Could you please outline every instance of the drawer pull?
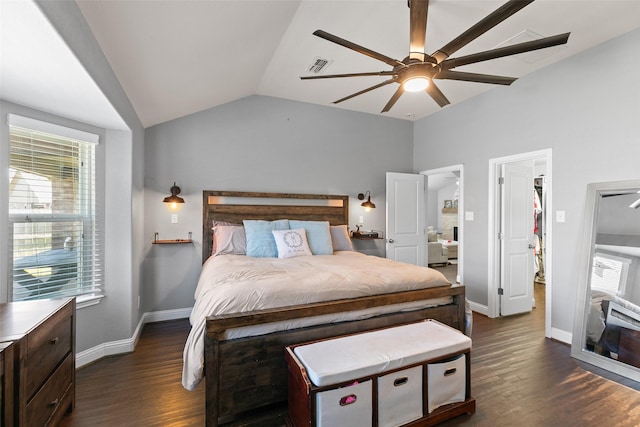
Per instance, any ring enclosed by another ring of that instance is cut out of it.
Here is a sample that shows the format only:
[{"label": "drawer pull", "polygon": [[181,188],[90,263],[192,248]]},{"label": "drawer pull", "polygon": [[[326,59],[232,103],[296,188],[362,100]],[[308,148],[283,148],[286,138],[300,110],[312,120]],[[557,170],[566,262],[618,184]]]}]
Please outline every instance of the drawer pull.
[{"label": "drawer pull", "polygon": [[396,387],[404,385],[408,383],[408,377],[402,377],[394,380],[393,385]]},{"label": "drawer pull", "polygon": [[444,371],[444,375],[445,377],[448,376],[455,374],[457,370],[457,368],[449,368]]},{"label": "drawer pull", "polygon": [[352,395],[345,396],[341,398],[339,402],[340,406],[344,406],[352,404],[356,402],[357,398],[358,397],[354,394],[350,394]]},{"label": "drawer pull", "polygon": [[52,339],[51,338],[50,343],[54,345],[58,343],[59,339],[59,337],[56,337]]},{"label": "drawer pull", "polygon": [[49,403],[48,406],[50,407],[54,407],[58,405],[60,401],[59,399],[55,399],[55,400]]}]

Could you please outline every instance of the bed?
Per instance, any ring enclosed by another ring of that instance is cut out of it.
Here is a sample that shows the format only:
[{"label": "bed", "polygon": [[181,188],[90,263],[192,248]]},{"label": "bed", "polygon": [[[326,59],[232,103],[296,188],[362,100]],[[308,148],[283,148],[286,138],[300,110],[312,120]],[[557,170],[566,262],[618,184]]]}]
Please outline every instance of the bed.
[{"label": "bed", "polygon": [[[337,227],[348,224],[349,196],[213,191],[203,191],[203,274],[198,285],[196,304],[191,317],[192,331],[185,347],[185,370],[188,360],[202,356],[193,348],[204,350],[202,366],[205,375],[206,399],[206,426],[228,425],[283,426],[287,399],[287,374],[284,359],[284,347],[292,344],[432,318],[463,331],[465,327],[464,287],[434,281],[427,289],[406,282],[398,289],[373,290],[373,294],[362,293],[342,294],[338,297],[319,296],[309,299],[299,297],[313,292],[302,292],[290,301],[276,300],[266,305],[242,303],[240,309],[201,301],[208,285],[204,283],[212,265],[220,272],[227,271],[225,277],[238,276],[246,278],[247,274],[230,274],[236,263],[251,261],[251,256],[231,253],[212,257],[214,223],[243,224],[244,220],[274,221],[279,220],[325,222]],[[331,269],[328,260],[350,263],[352,259],[377,258],[354,253],[335,252],[335,254],[298,257],[308,263],[319,263],[317,272],[308,276],[314,276]],[[257,290],[241,291],[242,295],[259,293],[261,301],[270,299]],[[211,305],[225,306],[224,310],[206,314]],[[198,383],[190,377],[185,388],[192,388]],[[191,342],[201,338],[202,348]],[[286,276],[299,277],[292,273],[286,272]],[[394,262],[380,258],[379,262]],[[260,268],[256,262],[252,270]],[[282,294],[282,288],[273,293]],[[266,261],[276,263],[277,258]],[[404,263],[403,270],[410,268]],[[279,286],[277,277],[274,286]],[[246,289],[234,284],[235,288]]]},{"label": "bed", "polygon": [[640,331],[640,307],[637,305],[607,290],[593,288],[591,292],[591,298],[586,326],[587,343],[587,348],[592,350],[597,353],[607,357],[616,357],[619,353],[621,329]]}]

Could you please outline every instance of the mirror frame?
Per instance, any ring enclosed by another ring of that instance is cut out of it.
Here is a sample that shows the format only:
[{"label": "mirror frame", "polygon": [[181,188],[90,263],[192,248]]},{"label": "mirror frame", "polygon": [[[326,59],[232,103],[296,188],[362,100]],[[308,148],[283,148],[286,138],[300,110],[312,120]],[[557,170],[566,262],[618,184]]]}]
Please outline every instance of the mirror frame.
[{"label": "mirror frame", "polygon": [[591,274],[591,261],[595,251],[595,242],[600,196],[611,192],[636,189],[640,189],[640,179],[635,180],[595,183],[587,185],[587,193],[582,242],[580,254],[580,261],[578,289],[572,337],[571,353],[572,357],[631,379],[640,382],[640,369],[630,365],[600,355],[586,349],[586,326],[591,296],[591,288],[590,284]]}]

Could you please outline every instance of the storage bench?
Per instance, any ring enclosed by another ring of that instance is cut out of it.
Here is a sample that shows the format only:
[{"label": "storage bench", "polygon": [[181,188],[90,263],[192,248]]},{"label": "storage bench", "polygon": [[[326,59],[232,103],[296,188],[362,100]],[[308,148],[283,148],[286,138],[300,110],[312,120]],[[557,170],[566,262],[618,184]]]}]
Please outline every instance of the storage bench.
[{"label": "storage bench", "polygon": [[475,401],[470,394],[470,360],[471,340],[459,331],[434,320],[418,322],[286,347],[285,355],[288,368],[288,405],[287,425],[295,427],[373,426],[386,427],[409,426],[430,426],[462,414],[475,413]]}]

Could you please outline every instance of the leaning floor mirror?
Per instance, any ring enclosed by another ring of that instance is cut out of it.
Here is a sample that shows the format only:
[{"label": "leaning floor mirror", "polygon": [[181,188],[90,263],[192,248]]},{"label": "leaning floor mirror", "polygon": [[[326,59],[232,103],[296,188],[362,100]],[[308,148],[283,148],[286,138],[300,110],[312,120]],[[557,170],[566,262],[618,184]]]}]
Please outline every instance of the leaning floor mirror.
[{"label": "leaning floor mirror", "polygon": [[580,277],[580,287],[577,297],[571,354],[575,358],[640,382],[640,180],[596,183],[588,185]]}]

